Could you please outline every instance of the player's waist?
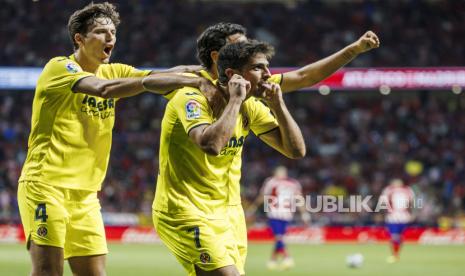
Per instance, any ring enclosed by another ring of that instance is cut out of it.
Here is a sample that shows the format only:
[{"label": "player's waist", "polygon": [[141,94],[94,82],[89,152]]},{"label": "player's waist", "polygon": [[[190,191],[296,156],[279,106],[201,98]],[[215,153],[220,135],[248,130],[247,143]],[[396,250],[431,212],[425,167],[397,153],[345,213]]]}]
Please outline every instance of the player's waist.
[{"label": "player's waist", "polygon": [[201,207],[193,205],[187,206],[169,206],[164,204],[158,203],[155,200],[152,206],[152,210],[160,212],[174,216],[197,216],[206,218],[211,219],[220,218],[224,218],[228,213],[228,205],[224,204],[221,206],[215,206]]},{"label": "player's waist", "polygon": [[49,177],[42,175],[34,175],[22,174],[18,181],[19,182],[36,182],[42,185],[47,185],[62,188],[74,190],[79,190],[93,192],[97,192],[101,190],[101,182],[103,181],[99,181],[79,180],[80,179],[71,180],[68,178],[53,177]]}]

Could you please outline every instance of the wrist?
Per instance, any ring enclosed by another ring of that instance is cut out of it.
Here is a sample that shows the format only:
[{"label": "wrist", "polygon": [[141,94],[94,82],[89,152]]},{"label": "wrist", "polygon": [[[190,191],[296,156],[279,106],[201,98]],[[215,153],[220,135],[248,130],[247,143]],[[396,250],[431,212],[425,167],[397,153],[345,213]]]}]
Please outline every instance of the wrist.
[{"label": "wrist", "polygon": [[192,82],[193,82],[192,84],[188,84],[188,86],[191,85],[197,88],[200,88],[202,85],[204,80],[200,77],[193,77],[192,80],[193,78]]},{"label": "wrist", "polygon": [[361,53],[362,53],[362,48],[361,50],[360,44],[359,46],[357,42],[358,41],[354,42],[347,47],[347,51],[351,58],[353,58],[357,56]]},{"label": "wrist", "polygon": [[229,98],[229,102],[233,103],[234,104],[240,104],[244,101],[243,100],[240,96],[233,95],[235,96],[230,96]]},{"label": "wrist", "polygon": [[271,100],[267,101],[266,102],[270,109],[274,110],[279,108],[284,105],[284,101],[282,97],[278,98],[280,99]]}]

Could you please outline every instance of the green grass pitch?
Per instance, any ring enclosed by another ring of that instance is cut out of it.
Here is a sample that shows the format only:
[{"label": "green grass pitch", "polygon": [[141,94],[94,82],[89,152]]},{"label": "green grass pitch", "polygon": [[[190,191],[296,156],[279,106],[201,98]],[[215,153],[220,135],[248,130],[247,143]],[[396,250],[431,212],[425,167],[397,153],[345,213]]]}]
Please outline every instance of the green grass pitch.
[{"label": "green grass pitch", "polygon": [[[412,245],[408,244],[403,248],[400,262],[393,264],[387,264],[385,260],[389,252],[387,244],[369,244],[365,245],[353,244],[297,245],[290,245],[289,249],[296,262],[295,268],[285,271],[268,271],[265,265],[273,244],[250,244],[246,268],[247,275],[265,275],[269,276],[278,275],[374,275],[378,276],[387,275],[398,275],[419,276],[438,275],[442,276],[465,275],[465,246],[461,245],[454,246]],[[167,249],[163,245],[143,244],[109,244],[110,252],[107,261],[107,272],[108,276],[131,275],[143,276],[148,275],[185,275],[184,271]],[[29,271],[29,257],[23,245],[13,244],[0,244],[0,275],[27,275]],[[364,255],[365,261],[363,267],[356,269],[348,268],[345,264],[346,255],[360,252]],[[65,275],[71,275],[68,265],[65,265]]]}]

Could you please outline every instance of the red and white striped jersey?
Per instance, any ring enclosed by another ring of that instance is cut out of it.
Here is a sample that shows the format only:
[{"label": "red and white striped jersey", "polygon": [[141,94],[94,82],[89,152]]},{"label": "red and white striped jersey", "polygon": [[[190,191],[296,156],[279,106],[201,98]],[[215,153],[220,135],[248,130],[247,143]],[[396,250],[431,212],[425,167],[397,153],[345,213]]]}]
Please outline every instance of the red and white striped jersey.
[{"label": "red and white striped jersey", "polygon": [[284,220],[291,221],[296,208],[295,204],[296,196],[301,196],[302,190],[300,183],[296,180],[291,178],[285,178],[271,177],[266,180],[263,187],[263,193],[268,203],[268,210],[265,210],[268,218]]},{"label": "red and white striped jersey", "polygon": [[412,220],[412,216],[411,211],[413,207],[414,199],[414,194],[413,190],[409,187],[405,186],[395,186],[389,185],[382,191],[381,197],[385,197],[385,198],[389,204],[388,212],[385,218],[386,223],[410,223]]}]

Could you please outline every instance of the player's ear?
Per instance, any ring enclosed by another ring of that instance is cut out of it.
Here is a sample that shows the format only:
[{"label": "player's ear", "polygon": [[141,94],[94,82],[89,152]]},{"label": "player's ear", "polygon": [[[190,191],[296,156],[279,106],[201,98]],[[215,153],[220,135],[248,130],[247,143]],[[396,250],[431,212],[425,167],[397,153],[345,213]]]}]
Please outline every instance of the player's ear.
[{"label": "player's ear", "polygon": [[78,43],[79,47],[83,44],[83,41],[84,37],[79,33],[75,33],[74,35],[74,39],[77,45]]},{"label": "player's ear", "polygon": [[218,59],[219,53],[218,51],[212,51],[210,54],[210,56],[214,64],[216,64]]},{"label": "player's ear", "polygon": [[225,73],[228,78],[228,80],[232,78],[232,76],[236,73],[234,69],[230,68],[227,68],[225,71]]}]

